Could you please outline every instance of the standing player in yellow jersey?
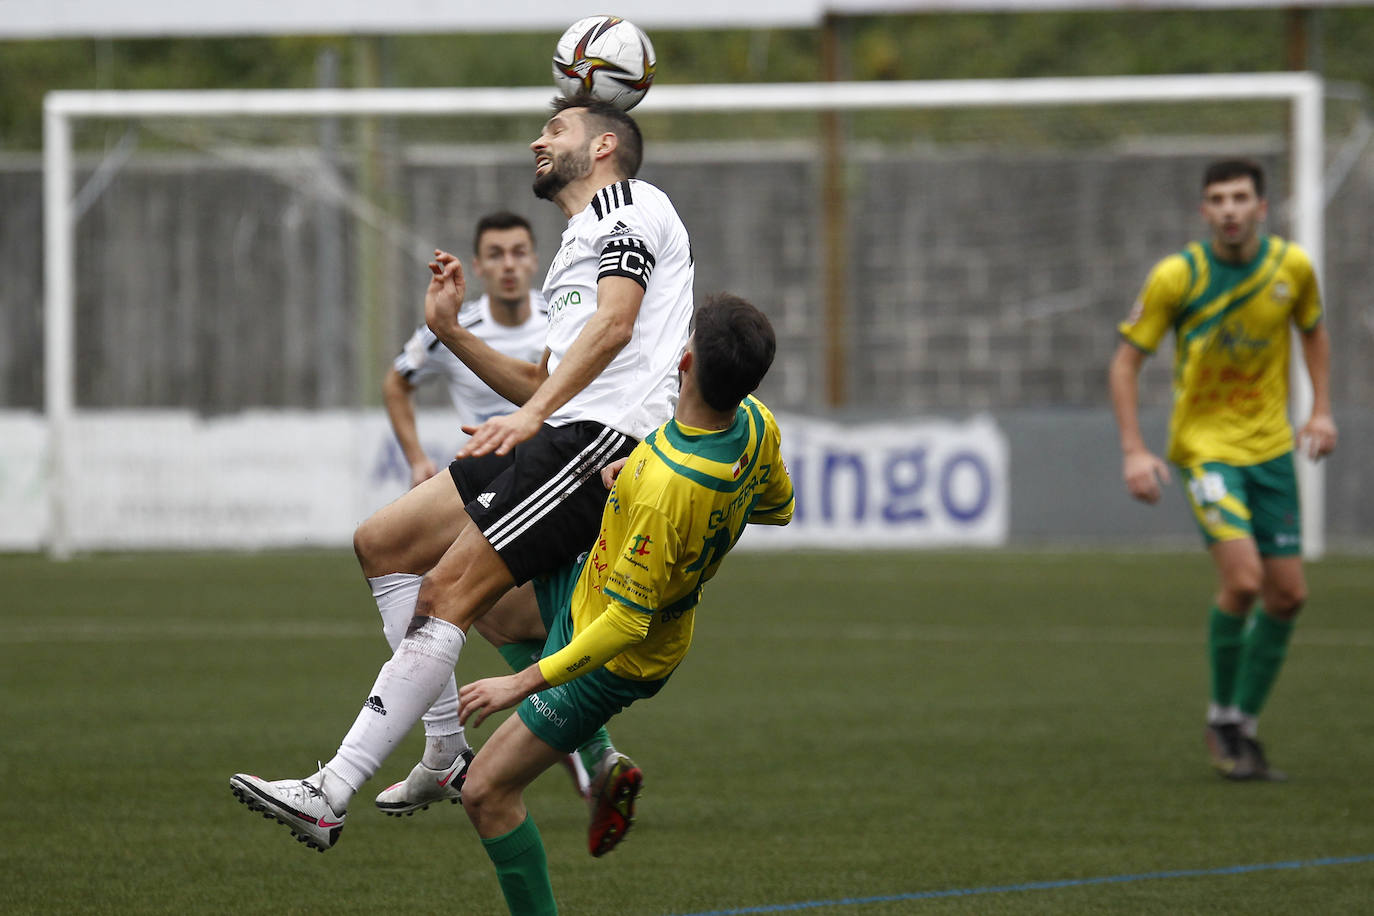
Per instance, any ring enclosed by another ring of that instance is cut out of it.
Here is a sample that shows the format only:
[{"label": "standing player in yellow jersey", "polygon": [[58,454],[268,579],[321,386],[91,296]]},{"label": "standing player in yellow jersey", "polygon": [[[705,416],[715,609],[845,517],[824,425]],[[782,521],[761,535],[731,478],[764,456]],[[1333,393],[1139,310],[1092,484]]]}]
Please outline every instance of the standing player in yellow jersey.
[{"label": "standing player in yellow jersey", "polygon": [[[475,726],[493,712],[521,704],[480,749],[468,772],[462,801],[493,863],[510,911],[521,915],[556,913],[543,845],[522,798],[526,786],[631,702],[656,695],[688,650],[703,584],[713,576],[747,523],[785,525],[793,513],[793,488],[779,452],[780,433],[768,408],[750,395],[765,375],[775,352],[775,337],[766,317],[742,298],[716,295],[695,314],[693,334],[679,365],[682,381],[674,418],[647,436],[624,461],[611,466],[605,477],[616,473],[595,545],[556,580],[536,586],[542,600],[558,601],[542,659],[518,674],[476,681],[460,689],[460,717]],[[612,821],[600,832],[612,846],[630,826],[641,778],[633,769],[606,782],[617,787],[615,804],[601,806]]]},{"label": "standing player in yellow jersey", "polygon": [[1281,780],[1286,776],[1270,766],[1256,737],[1258,716],[1279,674],[1297,615],[1308,595],[1302,566],[1299,500],[1294,467],[1294,435],[1287,416],[1291,326],[1296,326],[1313,391],[1313,410],[1297,436],[1298,445],[1314,460],[1333,451],[1337,437],[1329,396],[1329,344],[1316,277],[1305,251],[1289,241],[1259,231],[1267,212],[1262,169],[1246,159],[1211,163],[1204,174],[1201,212],[1213,236],[1208,244],[1196,242],[1155,265],[1128,319],[1118,327],[1123,338],[1110,365],[1110,385],[1123,453],[1123,476],[1130,495],[1149,504],[1157,501],[1169,467],[1146,447],[1138,424],[1138,377],[1141,366],[1171,328],[1175,336],[1174,396],[1167,459],[1180,469],[1188,498],[1218,573],[1219,588],[1210,612],[1208,643],[1212,685],[1205,737],[1213,766],[1227,778]]}]

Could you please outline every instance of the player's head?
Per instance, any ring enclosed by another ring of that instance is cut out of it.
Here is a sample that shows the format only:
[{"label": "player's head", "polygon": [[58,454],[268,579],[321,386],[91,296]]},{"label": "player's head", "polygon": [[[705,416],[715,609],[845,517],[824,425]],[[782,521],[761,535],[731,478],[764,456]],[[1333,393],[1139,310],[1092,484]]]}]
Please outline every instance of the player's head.
[{"label": "player's head", "polygon": [[498,211],[484,215],[478,222],[475,230],[473,269],[491,299],[513,306],[523,305],[530,291],[532,279],[537,267],[534,239],[530,224],[523,216],[507,211]]},{"label": "player's head", "polygon": [[712,294],[695,313],[689,348],[691,355],[689,370],[704,401],[716,411],[733,410],[745,396],[756,390],[772,363],[776,350],[776,338],[769,319],[748,301],[729,293]]},{"label": "player's head", "polygon": [[1259,164],[1251,160],[1238,158],[1217,160],[1209,164],[1204,171],[1202,185],[1204,196],[1208,187],[1214,184],[1228,182],[1238,179],[1249,178],[1256,197],[1263,199],[1265,195],[1265,182],[1263,169]]},{"label": "player's head", "polygon": [[1250,246],[1256,242],[1260,226],[1267,214],[1267,202],[1264,196],[1264,177],[1262,168],[1255,162],[1243,159],[1226,159],[1211,163],[1204,172],[1200,212],[1213,233],[1214,247],[1235,257],[1253,254]]},{"label": "player's head", "polygon": [[537,197],[552,200],[570,183],[590,176],[599,163],[607,163],[612,180],[635,177],[642,163],[643,141],[637,124],[627,113],[606,102],[581,95],[571,98],[557,98],[553,104],[553,113],[540,135],[531,145],[536,157],[536,173],[533,189]]}]

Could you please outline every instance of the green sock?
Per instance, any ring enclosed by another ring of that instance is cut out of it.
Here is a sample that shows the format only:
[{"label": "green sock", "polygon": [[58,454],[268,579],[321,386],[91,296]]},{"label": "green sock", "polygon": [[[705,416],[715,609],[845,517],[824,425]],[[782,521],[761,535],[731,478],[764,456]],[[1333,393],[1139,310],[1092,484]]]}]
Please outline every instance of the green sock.
[{"label": "green sock", "polygon": [[1293,621],[1281,621],[1261,611],[1256,613],[1253,623],[1246,635],[1237,682],[1236,703],[1244,715],[1257,716],[1263,707],[1281,669],[1294,627]]},{"label": "green sock", "polygon": [[1215,606],[1210,609],[1208,635],[1208,648],[1210,663],[1212,700],[1219,708],[1232,705],[1236,690],[1238,672],[1240,668],[1244,641],[1245,617],[1226,613]]},{"label": "green sock", "polygon": [[482,839],[483,845],[494,867],[511,916],[546,916],[558,913],[549,878],[545,851],[540,834],[531,817],[527,817],[517,828],[499,837]]},{"label": "green sock", "polygon": [[516,672],[520,672],[539,659],[544,644],[534,640],[528,640],[498,647],[498,651],[509,666]]},{"label": "green sock", "polygon": [[602,726],[583,744],[577,749],[584,768],[589,775],[594,774],[597,766],[605,755],[606,750],[612,747],[612,743],[606,728]]}]

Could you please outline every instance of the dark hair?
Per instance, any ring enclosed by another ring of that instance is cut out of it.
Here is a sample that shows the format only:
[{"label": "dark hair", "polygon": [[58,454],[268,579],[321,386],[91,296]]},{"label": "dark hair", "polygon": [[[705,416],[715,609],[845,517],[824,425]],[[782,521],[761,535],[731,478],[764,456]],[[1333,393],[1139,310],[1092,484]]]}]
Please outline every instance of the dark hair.
[{"label": "dark hair", "polygon": [[614,133],[619,138],[615,155],[616,165],[623,177],[632,178],[637,175],[643,160],[643,138],[637,123],[627,112],[610,103],[582,93],[569,97],[558,97],[553,100],[552,109],[555,114],[571,108],[580,108],[586,110],[593,131]]},{"label": "dark hair", "polygon": [[715,293],[695,312],[693,333],[694,375],[697,386],[707,404],[717,411],[731,410],[758,387],[772,363],[776,349],[775,333],[767,317],[748,301],[730,293]]},{"label": "dark hair", "polygon": [[482,216],[477,223],[473,239],[474,253],[480,253],[480,244],[482,236],[489,230],[504,230],[518,228],[524,228],[529,234],[532,243],[534,239],[534,235],[531,225],[527,219],[520,215],[509,211],[496,211]]},{"label": "dark hair", "polygon": [[1204,190],[1212,184],[1244,177],[1251,177],[1257,198],[1264,198],[1265,193],[1263,168],[1257,163],[1247,159],[1222,159],[1209,164],[1204,173],[1202,185]]}]

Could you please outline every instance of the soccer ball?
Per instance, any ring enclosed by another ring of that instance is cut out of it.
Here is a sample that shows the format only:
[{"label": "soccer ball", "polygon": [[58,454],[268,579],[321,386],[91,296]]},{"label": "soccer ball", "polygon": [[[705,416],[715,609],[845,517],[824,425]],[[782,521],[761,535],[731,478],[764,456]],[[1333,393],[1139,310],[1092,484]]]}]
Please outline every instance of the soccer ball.
[{"label": "soccer ball", "polygon": [[611,16],[591,16],[579,20],[569,27],[557,43],[552,61],[554,82],[562,94],[569,98],[584,92],[627,111],[643,100],[654,79],[656,64],[654,48],[647,35],[627,19]]}]

